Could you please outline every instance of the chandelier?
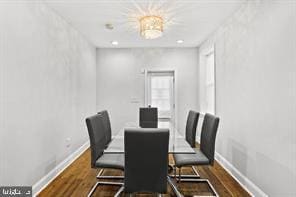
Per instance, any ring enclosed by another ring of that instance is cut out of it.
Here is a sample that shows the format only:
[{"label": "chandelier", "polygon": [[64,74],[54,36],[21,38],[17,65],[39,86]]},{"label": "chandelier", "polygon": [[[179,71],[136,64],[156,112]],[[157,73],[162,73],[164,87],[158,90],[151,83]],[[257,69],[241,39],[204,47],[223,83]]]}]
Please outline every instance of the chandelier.
[{"label": "chandelier", "polygon": [[149,16],[150,15],[146,16],[142,17],[139,19],[140,27],[140,34],[146,39],[154,39],[162,36],[163,32],[163,18],[159,16],[155,16],[153,15]]}]

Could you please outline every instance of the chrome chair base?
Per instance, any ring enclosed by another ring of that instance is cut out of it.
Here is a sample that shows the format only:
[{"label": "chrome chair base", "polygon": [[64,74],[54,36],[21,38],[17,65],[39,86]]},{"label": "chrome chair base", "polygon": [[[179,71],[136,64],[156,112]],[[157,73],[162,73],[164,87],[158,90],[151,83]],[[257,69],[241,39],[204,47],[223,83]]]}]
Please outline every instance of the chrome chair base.
[{"label": "chrome chair base", "polygon": [[96,177],[98,179],[124,179],[124,176],[106,176],[102,175],[104,171],[104,169],[101,169]]},{"label": "chrome chair base", "polygon": [[[173,190],[177,197],[184,197],[179,191],[177,188],[177,187],[173,181],[169,176],[167,176],[167,180],[169,184]],[[119,197],[122,192],[124,192],[124,185],[122,185],[122,186],[117,192],[114,196],[115,197]],[[156,196],[158,197],[162,197],[163,195],[159,193],[157,193]],[[132,197],[133,197],[133,194],[131,193],[127,196]]]},{"label": "chrome chair base", "polygon": [[179,169],[179,174],[177,177],[176,167],[173,168],[173,169],[174,174],[172,175],[168,175],[172,178],[180,178],[181,176],[181,180],[183,177],[184,179],[187,178],[192,179],[196,179],[194,178],[199,179],[200,177],[200,176],[196,169],[195,170],[194,166],[191,166],[192,169],[194,174],[189,175],[185,175],[181,174],[181,172]]},{"label": "chrome chair base", "polygon": [[[122,186],[117,192],[114,196],[115,197],[119,197],[122,192],[124,192],[124,186]],[[134,196],[133,193],[129,193],[128,195],[129,197],[133,197]],[[162,197],[162,194],[157,193],[156,196],[158,197]]]},{"label": "chrome chair base", "polygon": [[[96,188],[100,185],[109,185],[118,186],[122,186],[123,184],[124,183],[116,182],[96,182],[96,183],[92,188],[88,194],[87,197],[91,197],[94,192],[95,192]],[[116,194],[120,191],[121,188],[120,188]]]},{"label": "chrome chair base", "polygon": [[[96,188],[100,185],[106,185],[121,186],[119,190],[118,190],[114,196],[115,197],[119,197],[122,192],[124,192],[124,184],[119,182],[97,182],[92,188],[88,195],[88,197],[91,197],[94,192],[95,192]],[[182,182],[206,182],[209,186],[212,191],[215,195],[212,197],[219,197],[218,193],[216,191],[212,185],[209,181],[208,179],[181,179]],[[176,196],[179,197],[184,197],[183,194],[181,194],[177,187],[171,178],[168,175],[168,182]],[[161,194],[157,194],[158,197],[160,197],[163,195]],[[204,196],[200,196],[194,195],[196,197],[202,197]],[[129,195],[132,196],[132,194]]]},{"label": "chrome chair base", "polygon": [[172,180],[170,176],[167,177],[168,182],[176,196],[179,197],[184,197],[182,193],[181,195],[181,193],[178,189],[176,185],[173,180]]},{"label": "chrome chair base", "polygon": [[[213,186],[208,179],[201,179],[200,175],[199,174],[196,169],[192,165],[191,167],[194,173],[194,175],[182,175],[181,172],[181,166],[179,169],[179,174],[178,176],[176,172],[177,170],[175,165],[174,170],[174,177],[176,178],[177,182],[197,182],[201,183],[202,182],[206,182],[209,186],[211,190],[215,197],[219,197],[218,193],[216,191]],[[193,195],[197,197],[201,197],[203,196]]]},{"label": "chrome chair base", "polygon": [[[213,193],[215,194],[213,195],[207,195],[207,197],[219,197],[218,193],[216,191],[213,186],[208,179],[182,179],[179,181],[184,182],[197,182],[199,183],[204,182],[208,184],[212,192]],[[196,197],[203,197],[205,196],[193,195]]]},{"label": "chrome chair base", "polygon": [[[119,182],[97,182],[92,188],[89,193],[88,196],[89,197],[91,197],[94,192],[95,192],[96,188],[100,185],[106,185],[121,186],[119,190],[118,190],[114,196],[115,197],[119,197],[122,192],[124,192],[124,184]],[[184,197],[180,192],[177,187],[173,180],[168,176],[167,178],[168,182],[176,196],[179,197]],[[158,197],[162,197],[162,194],[157,194]],[[129,195],[132,196],[132,194]],[[189,178],[188,180],[190,180]]]},{"label": "chrome chair base", "polygon": [[119,197],[122,192],[124,192],[124,185],[122,183],[122,186],[117,192],[114,196],[115,197]]}]

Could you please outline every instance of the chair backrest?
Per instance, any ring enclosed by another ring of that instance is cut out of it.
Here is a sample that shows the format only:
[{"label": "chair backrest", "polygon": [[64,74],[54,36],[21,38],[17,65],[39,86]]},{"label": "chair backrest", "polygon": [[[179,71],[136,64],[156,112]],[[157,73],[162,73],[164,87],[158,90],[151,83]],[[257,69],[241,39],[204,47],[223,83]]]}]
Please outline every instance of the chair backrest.
[{"label": "chair backrest", "polygon": [[102,155],[105,147],[106,141],[106,140],[103,123],[103,119],[101,114],[96,114],[96,115],[86,118],[86,123],[87,125],[90,142],[91,156],[91,167],[94,168],[95,168],[95,163],[98,158]]},{"label": "chair backrest", "polygon": [[141,192],[148,192],[165,193],[167,190],[168,161],[169,129],[153,129],[134,128],[130,129],[125,129],[124,139],[125,153],[125,167],[124,174],[125,172],[124,185],[126,193]]},{"label": "chair backrest", "polygon": [[199,115],[199,113],[194,111],[190,110],[187,117],[186,130],[185,136],[186,140],[190,145],[190,146],[194,148],[196,145],[196,131]]},{"label": "chair backrest", "polygon": [[205,114],[202,127],[200,145],[200,149],[209,160],[211,165],[213,165],[214,161],[215,145],[216,136],[219,123],[219,118],[213,115],[209,114]]},{"label": "chair backrest", "polygon": [[106,142],[108,144],[110,143],[112,139],[112,135],[111,126],[109,115],[107,110],[104,110],[97,113],[102,115],[102,118],[105,130]]},{"label": "chair backrest", "polygon": [[158,126],[158,109],[153,107],[149,107],[147,108],[140,108],[139,113],[139,117],[140,121],[139,122],[141,128],[157,128]]}]

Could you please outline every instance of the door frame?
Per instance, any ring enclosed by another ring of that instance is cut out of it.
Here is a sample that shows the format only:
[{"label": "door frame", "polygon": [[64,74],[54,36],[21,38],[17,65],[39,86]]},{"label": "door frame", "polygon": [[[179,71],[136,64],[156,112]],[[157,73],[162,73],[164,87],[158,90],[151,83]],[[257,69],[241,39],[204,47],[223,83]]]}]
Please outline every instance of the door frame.
[{"label": "door frame", "polygon": [[[172,115],[170,120],[175,126],[176,124],[176,104],[176,74],[175,70],[167,69],[169,70],[151,69],[145,69],[144,75],[145,73],[145,78],[144,91],[145,89],[144,96],[145,97],[144,100],[145,106],[149,107],[148,106],[148,95],[149,97],[148,88],[148,81],[149,73],[171,73],[173,77],[173,86],[172,93],[173,99],[172,97],[173,104]],[[159,119],[162,120],[168,120],[166,119]]]}]

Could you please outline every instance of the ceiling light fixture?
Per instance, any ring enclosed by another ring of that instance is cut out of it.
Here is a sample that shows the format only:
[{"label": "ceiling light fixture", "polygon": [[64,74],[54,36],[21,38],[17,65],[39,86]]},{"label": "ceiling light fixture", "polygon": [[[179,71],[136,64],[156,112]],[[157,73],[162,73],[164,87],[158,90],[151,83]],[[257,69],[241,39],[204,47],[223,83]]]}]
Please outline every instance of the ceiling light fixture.
[{"label": "ceiling light fixture", "polygon": [[179,44],[181,44],[185,41],[183,40],[178,40],[176,42]]},{"label": "ceiling light fixture", "polygon": [[139,19],[140,27],[140,34],[146,39],[154,39],[162,36],[163,32],[163,18],[159,16],[149,15],[148,15]]},{"label": "ceiling light fixture", "polygon": [[110,43],[113,45],[118,45],[119,44],[118,41],[115,40]]}]

